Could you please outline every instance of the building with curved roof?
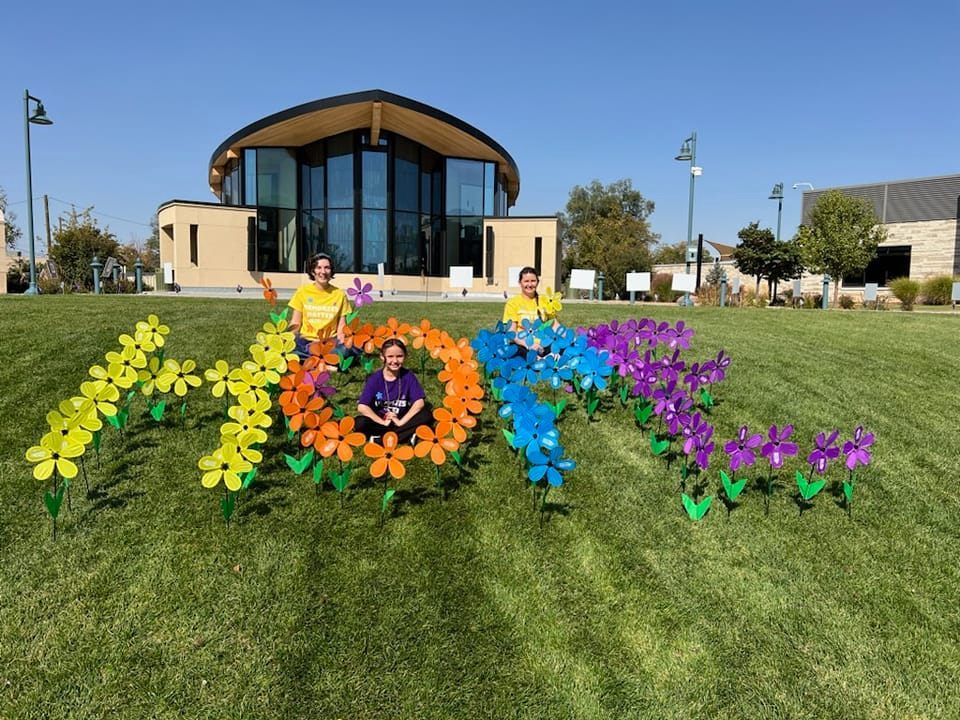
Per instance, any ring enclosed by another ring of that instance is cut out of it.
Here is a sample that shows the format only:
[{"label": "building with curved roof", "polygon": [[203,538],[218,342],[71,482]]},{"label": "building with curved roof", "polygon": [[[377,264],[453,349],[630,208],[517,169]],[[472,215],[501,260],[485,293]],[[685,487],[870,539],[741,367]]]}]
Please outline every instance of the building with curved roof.
[{"label": "building with curved roof", "polygon": [[[491,137],[459,118],[425,104],[378,89],[316,100],[263,117],[232,134],[214,150],[207,167],[208,182],[219,203],[172,200],[158,208],[162,260],[170,279],[185,287],[229,287],[253,285],[266,273],[278,288],[301,285],[306,258],[318,251],[330,253],[339,272],[383,277],[388,290],[419,291],[429,278],[448,278],[452,267],[472,267],[472,275],[493,290],[510,285],[510,269],[525,265],[538,266],[547,284],[557,285],[559,262],[556,217],[518,218],[508,216],[520,192],[520,172],[512,156]],[[432,284],[435,290],[449,289],[445,281]]]}]

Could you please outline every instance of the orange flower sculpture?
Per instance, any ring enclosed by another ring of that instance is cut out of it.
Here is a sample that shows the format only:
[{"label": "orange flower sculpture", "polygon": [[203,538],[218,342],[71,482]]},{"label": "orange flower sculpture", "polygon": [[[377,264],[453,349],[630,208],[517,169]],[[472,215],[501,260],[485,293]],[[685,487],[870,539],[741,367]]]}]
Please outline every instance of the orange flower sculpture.
[{"label": "orange flower sculpture", "polygon": [[312,389],[306,389],[296,393],[291,401],[282,406],[283,413],[289,418],[289,429],[296,432],[303,428],[317,428],[320,424],[319,411],[326,405],[326,400],[322,397],[312,397]]},{"label": "orange flower sculpture", "polygon": [[335,453],[341,462],[350,462],[353,457],[353,447],[359,447],[365,444],[366,440],[365,436],[361,433],[354,431],[355,422],[353,417],[345,416],[338,422],[333,421],[323,424],[321,428],[323,441],[318,436],[315,446],[322,457],[330,457]]},{"label": "orange flower sculpture", "polygon": [[477,422],[476,418],[468,414],[464,414],[460,416],[456,416],[446,408],[436,408],[433,413],[433,417],[437,421],[436,428],[436,434],[440,436],[451,434],[454,439],[459,443],[465,442],[467,438],[466,428],[475,428]]},{"label": "orange flower sculpture", "polygon": [[439,426],[437,432],[427,426],[419,426],[416,431],[416,435],[420,440],[413,449],[417,457],[425,457],[429,455],[432,462],[438,466],[444,464],[446,457],[446,452],[456,451],[459,447],[459,443],[453,437],[447,437],[447,433],[441,433]]},{"label": "orange flower sculpture", "polygon": [[277,299],[277,291],[273,288],[271,280],[268,278],[261,278],[260,283],[264,289],[263,294],[265,300],[267,300],[271,307],[276,305]]},{"label": "orange flower sculpture", "polygon": [[370,468],[371,477],[380,478],[387,472],[395,479],[400,480],[405,476],[406,471],[404,463],[414,457],[414,448],[405,444],[399,444],[396,432],[391,431],[384,434],[382,440],[382,445],[374,443],[367,443],[364,447],[365,456],[375,459]]}]

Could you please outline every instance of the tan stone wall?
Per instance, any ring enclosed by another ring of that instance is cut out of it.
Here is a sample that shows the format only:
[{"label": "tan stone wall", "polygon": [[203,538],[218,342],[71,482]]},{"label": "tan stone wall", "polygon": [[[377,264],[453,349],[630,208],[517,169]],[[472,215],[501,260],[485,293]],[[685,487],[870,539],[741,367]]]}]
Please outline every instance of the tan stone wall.
[{"label": "tan stone wall", "polygon": [[[276,288],[296,288],[309,280],[301,273],[261,273],[247,271],[247,219],[256,215],[251,209],[184,203],[174,203],[164,207],[159,214],[161,270],[164,262],[173,263],[175,281],[185,288],[233,288],[239,284],[245,288],[257,288],[261,277],[268,277]],[[485,225],[494,228],[494,285],[486,284],[487,268],[481,278],[475,278],[471,293],[516,292],[508,284],[508,267],[534,264],[534,237],[542,237],[541,287],[555,286],[559,263],[557,255],[557,219],[550,218],[491,218],[485,220]],[[342,273],[334,283],[344,287],[355,276],[385,291],[396,290],[400,292],[459,293],[460,289],[451,289],[447,278],[427,278],[419,276],[387,275],[384,288],[380,288],[377,274]],[[198,261],[196,265],[190,262],[190,224],[198,225]]]},{"label": "tan stone wall", "polygon": [[894,223],[885,225],[888,237],[882,246],[894,246],[911,245],[910,278],[921,281],[935,275],[954,275],[960,268],[960,258],[958,254],[958,220],[935,220],[906,223]]},{"label": "tan stone wall", "polygon": [[[488,218],[484,220],[484,243],[486,238],[487,228],[492,228],[494,235],[494,266],[492,274],[486,266],[480,282],[487,291],[506,291],[509,295],[517,292],[517,278],[512,276],[508,269],[535,265],[535,237],[541,237],[541,289],[551,288],[555,290],[559,287],[560,259],[557,248],[557,233],[558,223],[556,217],[534,218],[508,218]],[[487,285],[486,277],[491,274],[493,279],[493,285]],[[486,264],[486,252],[483,260]]]}]

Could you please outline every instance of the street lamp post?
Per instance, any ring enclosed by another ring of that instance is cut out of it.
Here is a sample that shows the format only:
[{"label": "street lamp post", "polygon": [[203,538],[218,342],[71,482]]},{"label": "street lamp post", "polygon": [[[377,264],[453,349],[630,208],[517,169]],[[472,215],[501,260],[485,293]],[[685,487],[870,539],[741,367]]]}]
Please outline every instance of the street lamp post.
[{"label": "street lamp post", "polygon": [[783,191],[783,182],[774,185],[770,195],[769,199],[778,201],[778,217],[776,239],[778,243],[780,239],[782,208],[782,204],[784,196]]},{"label": "street lamp post", "polygon": [[[686,274],[690,275],[691,263],[695,252],[692,244],[695,180],[702,172],[702,168],[696,166],[696,150],[697,138],[696,131],[692,131],[691,136],[684,140],[679,153],[674,159],[678,161],[690,161],[690,174],[688,220],[688,227],[686,247]],[[686,293],[684,301],[685,306],[690,304],[689,293]]]},{"label": "street lamp post", "polygon": [[[29,265],[30,277],[29,286],[25,294],[34,295],[38,293],[35,253],[35,240],[33,224],[32,181],[30,143],[30,124],[47,125],[53,124],[46,114],[42,101],[30,95],[28,90],[24,90],[24,115],[25,137],[26,172],[27,210],[27,227],[29,242]],[[36,102],[36,109],[34,115],[30,115],[30,101]]]}]

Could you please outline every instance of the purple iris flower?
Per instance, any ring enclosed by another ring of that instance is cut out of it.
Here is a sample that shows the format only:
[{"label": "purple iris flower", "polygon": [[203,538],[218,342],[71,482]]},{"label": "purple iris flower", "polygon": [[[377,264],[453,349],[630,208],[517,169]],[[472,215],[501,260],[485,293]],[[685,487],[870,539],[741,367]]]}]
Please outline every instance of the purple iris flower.
[{"label": "purple iris flower", "polygon": [[871,459],[870,453],[866,448],[870,447],[874,442],[875,438],[873,433],[865,433],[862,425],[855,429],[853,439],[844,442],[842,450],[846,457],[846,467],[851,471],[855,469],[857,464],[868,465]]},{"label": "purple iris flower", "polygon": [[778,469],[782,467],[784,461],[787,456],[795,456],[799,450],[795,443],[787,442],[793,431],[792,423],[785,426],[779,432],[775,424],[770,427],[768,434],[769,440],[762,448],[761,454],[768,459],[772,469]]},{"label": "purple iris flower", "polygon": [[351,301],[357,309],[365,305],[373,303],[373,299],[370,293],[374,286],[370,283],[362,283],[360,279],[355,277],[353,281],[353,287],[347,288],[347,293]]},{"label": "purple iris flower", "polygon": [[821,475],[825,474],[829,462],[837,458],[840,453],[840,449],[836,444],[837,439],[839,434],[839,430],[835,430],[828,436],[823,431],[817,435],[815,439],[815,449],[808,455],[807,462],[811,465],[813,470]]},{"label": "purple iris flower", "polygon": [[728,442],[724,446],[724,450],[730,457],[730,471],[735,472],[740,465],[751,466],[755,463],[755,456],[754,449],[760,445],[762,441],[762,435],[758,433],[748,436],[748,425],[740,426],[737,438]]},{"label": "purple iris flower", "polygon": [[707,425],[704,431],[697,437],[697,446],[695,460],[701,470],[706,470],[709,465],[709,458],[713,451],[715,446],[711,439],[714,429],[712,425]]},{"label": "purple iris flower", "polygon": [[653,412],[658,416],[663,414],[667,409],[675,393],[675,389],[676,381],[668,381],[665,386],[655,389],[651,395],[655,403]]},{"label": "purple iris flower", "polygon": [[696,412],[693,416],[688,418],[687,422],[683,423],[681,435],[683,440],[683,452],[688,456],[698,448],[698,441],[702,433],[706,431],[708,424],[704,421],[700,412]]}]

